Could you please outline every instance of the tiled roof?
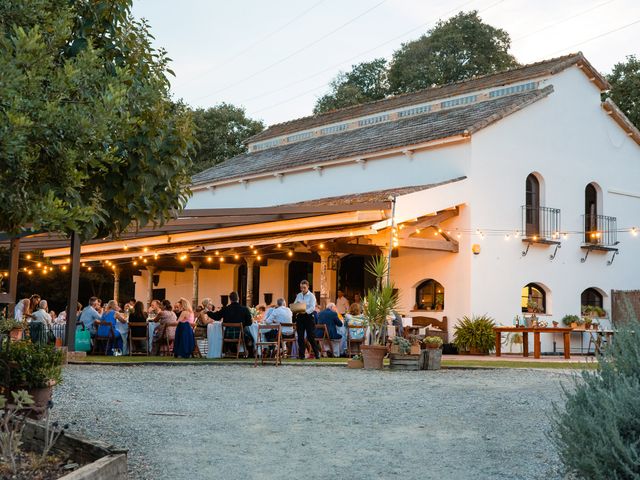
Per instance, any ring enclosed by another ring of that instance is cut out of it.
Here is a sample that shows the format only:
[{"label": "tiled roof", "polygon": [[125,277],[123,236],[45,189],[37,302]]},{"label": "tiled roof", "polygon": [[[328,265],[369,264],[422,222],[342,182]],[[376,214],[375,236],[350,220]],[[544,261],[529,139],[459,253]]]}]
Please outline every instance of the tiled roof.
[{"label": "tiled roof", "polygon": [[297,167],[318,165],[330,161],[361,156],[400,147],[408,147],[435,140],[474,132],[550,94],[553,90],[552,85],[543,89],[507,96],[450,109],[433,112],[322,137],[318,137],[303,141],[237,156],[193,176],[192,180],[194,185],[198,185],[247,177],[264,174],[275,174]]},{"label": "tiled roof", "polygon": [[417,92],[394,96],[376,101],[293,120],[283,123],[272,125],[264,131],[250,138],[247,142],[252,143],[320,126],[412,105],[500,86],[555,74],[577,64],[583,67],[602,90],[608,89],[609,85],[606,80],[584,57],[583,53],[579,52],[515,68],[499,73],[481,76],[468,80],[422,90]]}]

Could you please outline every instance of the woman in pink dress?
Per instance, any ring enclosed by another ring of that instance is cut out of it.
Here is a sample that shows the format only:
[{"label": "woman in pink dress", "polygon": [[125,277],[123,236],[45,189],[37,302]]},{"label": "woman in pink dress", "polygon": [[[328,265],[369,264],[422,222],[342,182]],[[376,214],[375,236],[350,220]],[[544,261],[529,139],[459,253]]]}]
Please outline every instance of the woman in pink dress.
[{"label": "woman in pink dress", "polygon": [[180,298],[178,302],[181,312],[177,322],[188,322],[192,327],[195,321],[195,317],[191,303],[185,298]]}]

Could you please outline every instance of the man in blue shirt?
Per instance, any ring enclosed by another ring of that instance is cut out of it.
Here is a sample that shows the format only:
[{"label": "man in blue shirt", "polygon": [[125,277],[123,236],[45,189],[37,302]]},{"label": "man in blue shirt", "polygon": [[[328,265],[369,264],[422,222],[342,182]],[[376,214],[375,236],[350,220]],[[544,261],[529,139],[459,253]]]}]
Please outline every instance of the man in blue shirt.
[{"label": "man in blue shirt", "polygon": [[83,324],[86,330],[90,332],[92,337],[95,336],[97,330],[94,322],[101,321],[101,314],[96,310],[99,306],[99,301],[97,297],[90,297],[88,306],[83,309],[81,313],[79,318],[79,322]]},{"label": "man in blue shirt", "polygon": [[[269,310],[265,318],[265,324],[292,324],[292,312],[285,304],[284,298],[279,298],[277,301],[277,308],[273,308]],[[294,336],[293,326],[283,326],[281,330],[282,337],[291,338]],[[277,330],[271,330],[265,333],[265,338],[269,341],[275,341],[277,334]]]},{"label": "man in blue shirt", "polygon": [[298,337],[298,358],[303,361],[305,357],[305,331],[306,333],[306,339],[310,344],[317,359],[321,357],[315,337],[314,330],[315,325],[313,313],[316,307],[316,299],[314,294],[309,291],[309,282],[303,279],[300,284],[300,293],[296,296],[295,303],[306,303],[305,312],[296,314],[296,325]]}]

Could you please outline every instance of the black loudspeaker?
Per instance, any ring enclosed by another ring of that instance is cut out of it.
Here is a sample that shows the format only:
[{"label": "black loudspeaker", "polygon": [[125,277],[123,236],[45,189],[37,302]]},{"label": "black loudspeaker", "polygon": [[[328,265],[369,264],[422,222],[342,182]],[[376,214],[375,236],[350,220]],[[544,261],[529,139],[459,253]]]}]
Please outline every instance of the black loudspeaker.
[{"label": "black loudspeaker", "polygon": [[158,273],[157,275],[153,275],[153,284],[156,288],[158,286],[160,278],[160,276]]},{"label": "black loudspeaker", "polygon": [[264,297],[265,305],[268,306],[272,304],[273,298],[273,294],[271,293],[263,293]]}]

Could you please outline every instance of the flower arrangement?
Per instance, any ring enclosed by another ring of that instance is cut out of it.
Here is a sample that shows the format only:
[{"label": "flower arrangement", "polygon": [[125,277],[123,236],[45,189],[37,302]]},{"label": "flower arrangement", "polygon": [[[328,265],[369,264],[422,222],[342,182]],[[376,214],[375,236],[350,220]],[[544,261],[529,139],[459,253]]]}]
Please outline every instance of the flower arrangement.
[{"label": "flower arrangement", "polygon": [[442,347],[443,343],[443,342],[442,338],[435,336],[426,336],[422,341],[426,348],[437,349]]},{"label": "flower arrangement", "polygon": [[259,313],[257,308],[255,307],[249,307],[249,310],[253,321],[257,316],[258,314]]}]

